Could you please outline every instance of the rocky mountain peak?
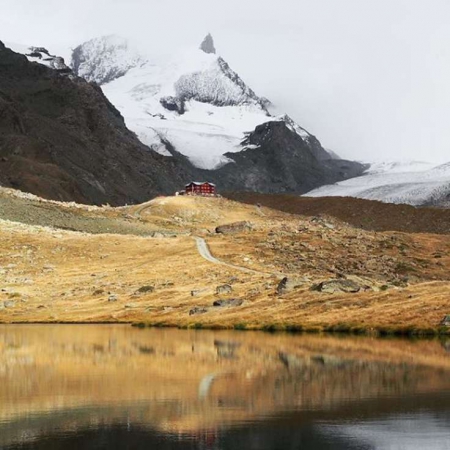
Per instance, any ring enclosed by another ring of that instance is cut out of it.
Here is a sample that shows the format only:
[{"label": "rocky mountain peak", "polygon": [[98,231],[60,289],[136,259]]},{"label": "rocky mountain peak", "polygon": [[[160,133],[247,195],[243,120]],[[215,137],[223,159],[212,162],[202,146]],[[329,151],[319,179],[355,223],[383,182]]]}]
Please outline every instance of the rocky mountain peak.
[{"label": "rocky mountain peak", "polygon": [[200,45],[200,49],[204,52],[208,54],[216,54],[216,50],[214,45],[214,41],[212,35],[209,33],[204,39]]}]

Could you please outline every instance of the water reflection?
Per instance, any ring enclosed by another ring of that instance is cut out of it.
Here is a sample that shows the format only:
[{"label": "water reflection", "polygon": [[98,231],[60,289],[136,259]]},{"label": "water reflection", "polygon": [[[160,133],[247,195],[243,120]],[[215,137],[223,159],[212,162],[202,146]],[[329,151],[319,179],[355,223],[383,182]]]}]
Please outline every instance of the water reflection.
[{"label": "water reflection", "polygon": [[378,340],[369,338],[277,335],[258,333],[164,330],[139,330],[126,326],[96,326],[15,325],[0,327],[0,448],[175,448],[247,449],[334,448],[449,448],[450,436],[450,361],[446,342],[430,341]]}]

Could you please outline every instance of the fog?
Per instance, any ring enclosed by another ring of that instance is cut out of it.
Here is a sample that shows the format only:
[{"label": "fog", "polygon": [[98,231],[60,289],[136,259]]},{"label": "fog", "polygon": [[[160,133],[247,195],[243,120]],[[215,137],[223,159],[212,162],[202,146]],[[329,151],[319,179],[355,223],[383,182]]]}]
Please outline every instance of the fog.
[{"label": "fog", "polygon": [[49,48],[51,52],[67,55],[69,49],[88,39],[107,34],[117,34],[129,38],[149,53],[169,53],[187,46],[198,46],[206,33],[212,32],[218,52],[259,95],[268,97],[279,111],[287,112],[301,125],[319,138],[325,147],[332,149],[344,157],[361,160],[410,159],[438,162],[450,161],[450,127],[448,123],[450,104],[450,4],[447,0],[250,0],[64,0],[0,0],[0,40]]}]

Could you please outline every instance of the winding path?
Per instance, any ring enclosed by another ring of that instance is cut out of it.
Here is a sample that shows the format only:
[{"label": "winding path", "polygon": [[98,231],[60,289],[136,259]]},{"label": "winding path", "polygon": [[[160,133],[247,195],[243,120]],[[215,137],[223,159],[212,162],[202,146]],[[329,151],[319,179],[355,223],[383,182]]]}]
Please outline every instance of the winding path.
[{"label": "winding path", "polygon": [[240,266],[225,262],[214,257],[211,253],[208,245],[205,239],[196,236],[195,238],[197,246],[198,251],[201,256],[208,261],[215,264],[219,264],[248,273],[254,274],[265,275],[271,275],[271,274],[255,270]]}]

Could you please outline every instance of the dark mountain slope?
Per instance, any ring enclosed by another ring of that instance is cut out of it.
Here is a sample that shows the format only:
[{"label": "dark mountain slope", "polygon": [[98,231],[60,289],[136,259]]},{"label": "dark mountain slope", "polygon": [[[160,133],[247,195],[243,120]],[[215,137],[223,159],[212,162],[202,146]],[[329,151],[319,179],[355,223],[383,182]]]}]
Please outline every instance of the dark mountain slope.
[{"label": "dark mountain slope", "polygon": [[165,158],[146,147],[126,128],[122,116],[106,98],[99,87],[69,73],[48,68],[40,64],[29,62],[26,57],[15,53],[8,49],[0,42],[0,185],[13,187],[48,198],[97,204],[108,203],[116,205],[141,202],[157,195],[171,193],[192,176],[190,165],[175,158]]},{"label": "dark mountain slope", "polygon": [[247,192],[230,192],[223,195],[227,198],[247,204],[257,204],[289,213],[312,217],[328,216],[333,217],[348,223],[357,228],[372,231],[394,231],[410,233],[450,234],[450,209],[423,207],[416,207],[408,205],[384,203],[377,201],[348,197],[305,197],[283,194],[277,194],[273,195]]},{"label": "dark mountain slope", "polygon": [[321,150],[325,153],[317,139],[312,136],[307,139],[303,138],[296,132],[288,127],[285,121],[278,121],[274,120],[257,126],[255,130],[247,136],[243,144],[249,148],[238,153],[229,153],[225,155],[235,162],[226,165],[215,171],[214,177],[221,185],[223,189],[269,193],[279,193],[283,192],[298,193],[305,193],[317,186],[333,183],[359,175],[365,170],[365,166],[359,163],[342,160],[320,160]]}]

